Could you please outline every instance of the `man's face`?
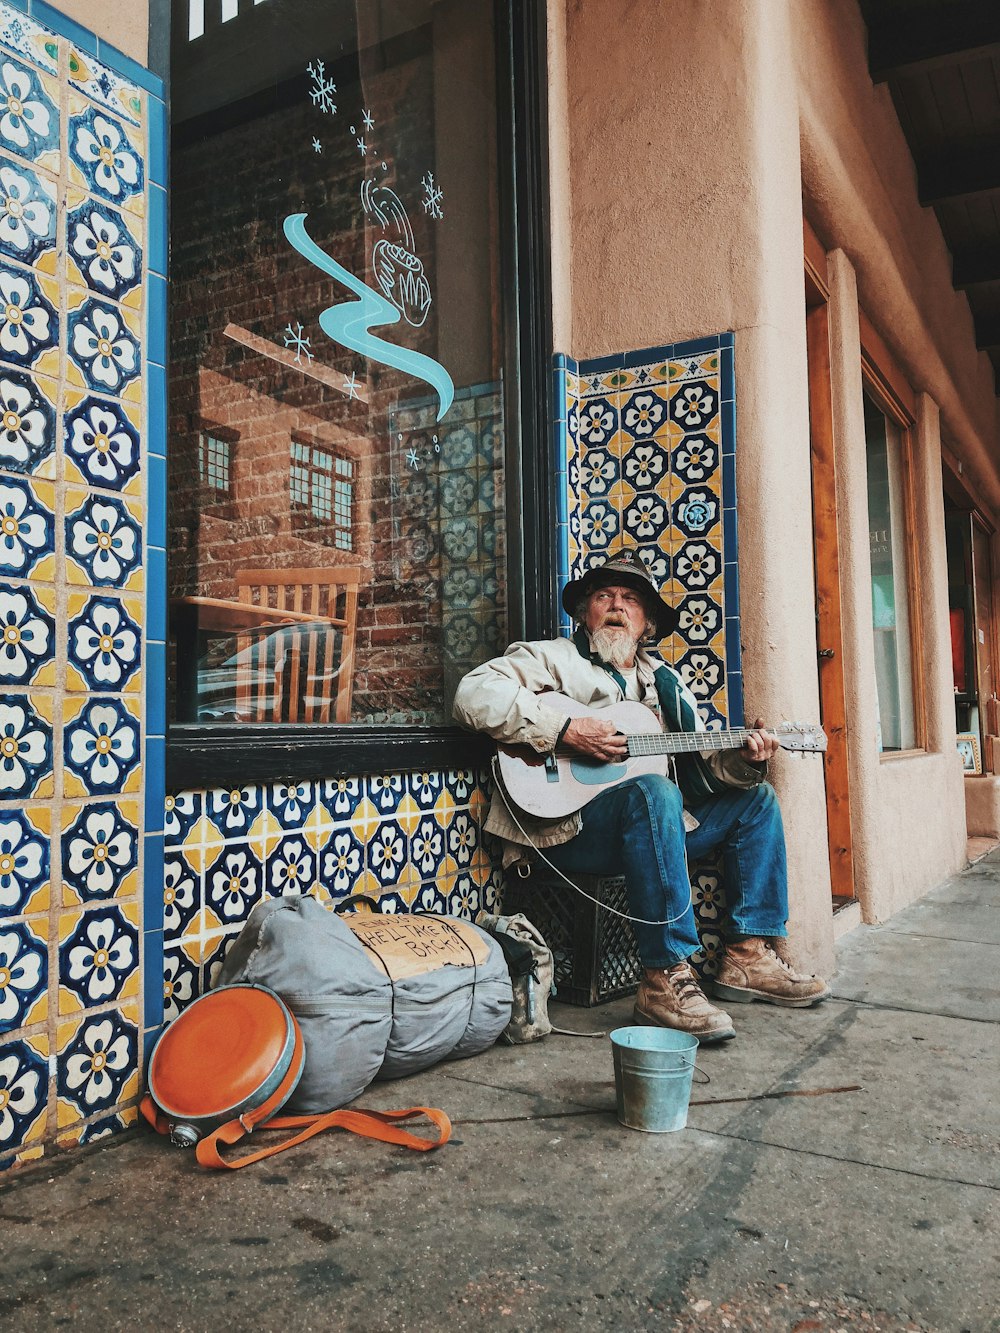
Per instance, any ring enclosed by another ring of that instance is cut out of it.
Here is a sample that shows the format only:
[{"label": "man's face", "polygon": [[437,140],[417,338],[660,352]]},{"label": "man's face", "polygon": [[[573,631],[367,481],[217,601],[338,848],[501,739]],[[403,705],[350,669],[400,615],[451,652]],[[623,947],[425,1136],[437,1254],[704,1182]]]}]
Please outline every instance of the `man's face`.
[{"label": "man's face", "polygon": [[597,588],[588,596],[584,624],[589,635],[600,629],[619,628],[628,630],[637,644],[644,637],[648,628],[648,617],[645,600],[642,593],[633,587],[622,585],[610,585]]}]

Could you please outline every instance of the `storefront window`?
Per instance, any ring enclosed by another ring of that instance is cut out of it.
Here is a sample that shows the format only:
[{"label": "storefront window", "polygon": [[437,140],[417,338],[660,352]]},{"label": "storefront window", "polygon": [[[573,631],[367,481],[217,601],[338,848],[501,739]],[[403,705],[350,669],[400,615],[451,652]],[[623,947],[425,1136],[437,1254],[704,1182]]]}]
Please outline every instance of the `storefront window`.
[{"label": "storefront window", "polygon": [[172,82],[170,389],[170,595],[174,721],[188,723],[345,723],[404,727],[446,723],[456,682],[469,667],[500,650],[507,640],[504,375],[505,323],[501,263],[493,6],[430,0],[263,0],[222,22],[209,5],[192,26],[189,0],[175,0]]},{"label": "storefront window", "polygon": [[866,436],[872,607],[875,649],[879,747],[883,752],[911,749],[917,744],[913,684],[909,578],[906,543],[903,435],[899,426],[866,392],[864,403]]}]

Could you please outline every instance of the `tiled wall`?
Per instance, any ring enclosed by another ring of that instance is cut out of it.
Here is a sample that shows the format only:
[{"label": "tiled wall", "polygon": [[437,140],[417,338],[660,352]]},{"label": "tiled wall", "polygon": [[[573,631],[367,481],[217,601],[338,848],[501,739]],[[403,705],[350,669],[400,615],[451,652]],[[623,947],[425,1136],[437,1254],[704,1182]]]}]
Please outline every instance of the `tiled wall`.
[{"label": "tiled wall", "polygon": [[380,900],[382,910],[446,912],[471,917],[481,906],[494,911],[502,880],[482,841],[480,827],[486,808],[485,775],[467,771],[432,771],[181,793],[167,798],[164,892],[164,967],[165,1017],[174,1017],[192,998],[211,985],[224,956],[255,904],[263,898],[309,892],[331,902],[361,892]]},{"label": "tiled wall", "polygon": [[[696,695],[706,727],[715,730],[743,724],[743,693],[739,632],[735,459],[736,431],[733,333],[725,333],[693,341],[580,362],[556,356],[554,395],[556,405],[555,468],[559,482],[559,583],[575,578],[624,544],[638,549],[666,598],[680,611],[678,630],[658,647]],[[692,883],[702,942],[701,962],[711,969],[720,942],[717,930],[724,898],[717,865],[692,866]]]},{"label": "tiled wall", "polygon": [[163,548],[163,389],[165,274],[164,113],[159,80],[47,6],[0,4],[0,704],[0,1168],[40,1155],[49,1144],[87,1141],[132,1119],[143,1040],[140,986],[143,931],[158,922],[142,914],[143,799],[163,808],[163,634],[146,590],[157,583],[152,546]]}]

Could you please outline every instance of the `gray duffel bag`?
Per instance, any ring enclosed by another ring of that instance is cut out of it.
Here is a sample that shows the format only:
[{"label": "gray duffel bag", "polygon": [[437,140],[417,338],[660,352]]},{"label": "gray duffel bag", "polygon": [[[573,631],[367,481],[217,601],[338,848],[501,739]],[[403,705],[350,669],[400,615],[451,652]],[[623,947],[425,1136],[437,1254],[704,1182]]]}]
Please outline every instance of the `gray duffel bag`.
[{"label": "gray duffel bag", "polygon": [[256,983],[275,991],[294,1013],[302,1032],[306,1053],[303,1075],[286,1108],[291,1111],[318,1112],[339,1108],[359,1096],[373,1080],[394,1078],[420,1071],[439,1061],[474,1055],[493,1044],[511,1020],[512,988],[503,952],[492,937],[464,919],[435,915],[380,914],[370,911],[339,915],[312,897],[287,897],[258,903],[228,954],[215,984]]}]

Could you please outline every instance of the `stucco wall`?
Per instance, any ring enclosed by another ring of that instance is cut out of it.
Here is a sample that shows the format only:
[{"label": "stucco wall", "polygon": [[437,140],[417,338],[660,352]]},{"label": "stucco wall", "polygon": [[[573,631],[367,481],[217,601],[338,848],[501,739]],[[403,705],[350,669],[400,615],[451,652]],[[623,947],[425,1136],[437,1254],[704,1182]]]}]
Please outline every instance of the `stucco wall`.
[{"label": "stucco wall", "polygon": [[52,0],[54,8],[116,47],[125,54],[142,64],[147,64],[149,11],[148,0]]}]

